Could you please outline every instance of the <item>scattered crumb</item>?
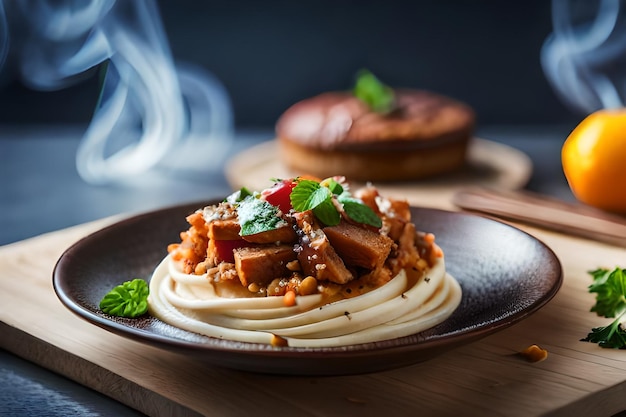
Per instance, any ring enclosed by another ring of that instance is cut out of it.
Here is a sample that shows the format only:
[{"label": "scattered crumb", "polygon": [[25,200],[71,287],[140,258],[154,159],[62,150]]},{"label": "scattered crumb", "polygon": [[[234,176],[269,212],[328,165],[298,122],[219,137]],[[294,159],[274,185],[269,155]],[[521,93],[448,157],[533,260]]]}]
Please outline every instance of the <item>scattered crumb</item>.
[{"label": "scattered crumb", "polygon": [[271,342],[271,346],[278,347],[287,347],[288,345],[288,341],[284,338],[274,334],[272,336]]},{"label": "scattered crumb", "polygon": [[529,362],[533,363],[540,362],[546,359],[548,355],[547,350],[543,349],[537,345],[535,344],[529,346],[520,352],[518,354]]}]

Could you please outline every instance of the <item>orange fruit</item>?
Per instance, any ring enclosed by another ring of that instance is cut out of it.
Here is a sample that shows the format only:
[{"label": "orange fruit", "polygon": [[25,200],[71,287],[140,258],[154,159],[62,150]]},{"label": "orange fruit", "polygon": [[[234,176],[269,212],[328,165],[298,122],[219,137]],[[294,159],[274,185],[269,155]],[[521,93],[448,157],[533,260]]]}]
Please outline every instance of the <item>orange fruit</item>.
[{"label": "orange fruit", "polygon": [[561,154],[563,170],[572,191],[576,198],[583,203],[612,212],[626,213],[626,109],[616,109],[614,110],[600,110],[589,115],[572,131],[563,145]]}]

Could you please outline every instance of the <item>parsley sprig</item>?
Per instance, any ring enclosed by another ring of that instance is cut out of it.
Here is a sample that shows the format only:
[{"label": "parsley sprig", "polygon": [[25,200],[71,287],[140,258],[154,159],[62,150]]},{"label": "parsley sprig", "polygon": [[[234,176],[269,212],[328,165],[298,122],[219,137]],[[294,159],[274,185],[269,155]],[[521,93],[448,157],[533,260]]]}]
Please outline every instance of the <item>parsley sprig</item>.
[{"label": "parsley sprig", "polygon": [[294,210],[300,212],[312,210],[317,219],[327,226],[334,226],[340,223],[341,218],[341,214],[338,208],[342,208],[346,215],[351,219],[356,222],[379,228],[382,226],[382,221],[378,215],[368,206],[358,199],[352,196],[339,182],[332,178],[328,178],[320,182],[307,179],[297,179],[297,184],[291,192],[290,199]]},{"label": "parsley sprig", "polygon": [[141,279],[133,279],[115,287],[108,293],[104,296],[99,305],[100,309],[105,313],[115,316],[133,318],[140,316],[146,313],[148,309],[148,302],[149,288],[147,282]]},{"label": "parsley sprig", "polygon": [[591,311],[602,317],[609,318],[614,318],[614,321],[607,326],[593,328],[591,332],[582,340],[596,343],[600,346],[605,348],[626,349],[626,332],[621,323],[621,319],[626,313],[626,269],[616,268],[611,271],[607,269],[598,269],[589,272],[593,278],[593,282],[589,287],[589,292],[596,294],[596,301]]},{"label": "parsley sprig", "polygon": [[353,93],[356,97],[368,105],[371,110],[378,113],[389,113],[394,109],[395,103],[395,95],[393,89],[383,83],[372,73],[368,70],[365,69],[358,71]]}]

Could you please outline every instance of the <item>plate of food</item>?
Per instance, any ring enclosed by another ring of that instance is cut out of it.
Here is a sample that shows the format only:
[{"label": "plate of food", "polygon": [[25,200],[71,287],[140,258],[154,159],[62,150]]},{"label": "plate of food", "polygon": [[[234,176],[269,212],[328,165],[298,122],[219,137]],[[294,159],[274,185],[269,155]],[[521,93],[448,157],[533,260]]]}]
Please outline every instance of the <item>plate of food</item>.
[{"label": "plate of food", "polygon": [[384,197],[373,184],[353,189],[344,177],[315,178],[299,177],[272,181],[263,191],[238,190],[224,199],[165,208],[128,218],[87,236],[66,250],[58,261],[53,274],[54,289],[63,304],[80,317],[104,329],[139,342],[193,356],[203,363],[244,370],[276,374],[333,375],[373,372],[417,363],[515,324],[541,308],[556,294],[562,283],[561,263],[549,247],[530,235],[505,223],[471,214],[410,206],[406,200]]}]

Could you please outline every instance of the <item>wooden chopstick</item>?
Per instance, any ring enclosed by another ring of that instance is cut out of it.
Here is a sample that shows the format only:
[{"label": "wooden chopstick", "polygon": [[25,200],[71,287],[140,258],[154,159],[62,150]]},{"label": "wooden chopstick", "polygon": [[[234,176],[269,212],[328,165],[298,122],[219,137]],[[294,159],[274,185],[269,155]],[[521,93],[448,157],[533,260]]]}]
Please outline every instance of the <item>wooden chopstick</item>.
[{"label": "wooden chopstick", "polygon": [[527,191],[503,191],[486,188],[469,188],[458,191],[453,197],[452,203],[465,210],[478,212],[501,218],[525,223],[568,234],[623,247],[626,247],[626,218],[618,215],[609,213],[578,203],[571,203]]}]

